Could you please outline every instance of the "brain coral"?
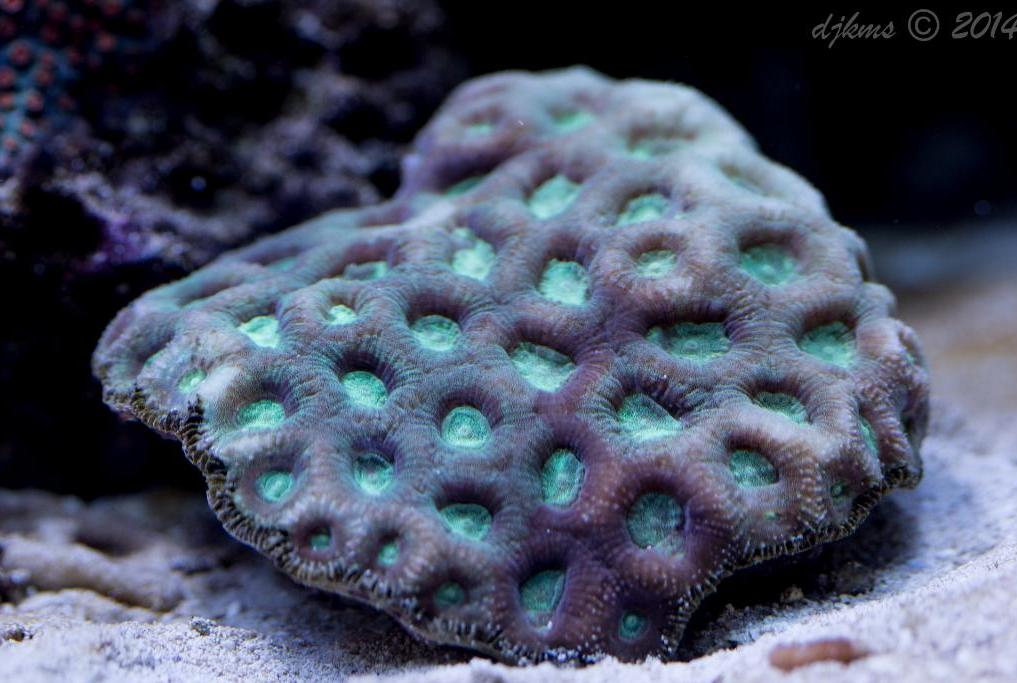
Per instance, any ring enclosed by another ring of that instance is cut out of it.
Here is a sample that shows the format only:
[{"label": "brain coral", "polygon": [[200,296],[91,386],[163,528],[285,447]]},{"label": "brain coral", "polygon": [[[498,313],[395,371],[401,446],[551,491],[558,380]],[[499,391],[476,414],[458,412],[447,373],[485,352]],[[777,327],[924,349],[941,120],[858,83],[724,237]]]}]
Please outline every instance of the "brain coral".
[{"label": "brain coral", "polygon": [[856,234],[832,221],[818,192],[796,175],[762,157],[744,131],[712,102],[687,87],[636,81],[614,82],[582,68],[540,75],[500,74],[462,86],[418,138],[404,165],[404,183],[393,201],[373,208],[336,212],[229,254],[183,280],[151,291],[122,312],[105,332],[93,361],[109,404],[182,441],[187,455],[205,473],[210,503],[231,534],[263,551],[297,581],[369,602],[428,640],[457,644],[513,661],[673,656],[689,614],[725,575],[741,567],[839,537],[853,530],[887,489],[917,484],[921,471],[918,449],[927,423],[927,374],[913,332],[891,316],[892,295],[872,280],[865,247]]}]

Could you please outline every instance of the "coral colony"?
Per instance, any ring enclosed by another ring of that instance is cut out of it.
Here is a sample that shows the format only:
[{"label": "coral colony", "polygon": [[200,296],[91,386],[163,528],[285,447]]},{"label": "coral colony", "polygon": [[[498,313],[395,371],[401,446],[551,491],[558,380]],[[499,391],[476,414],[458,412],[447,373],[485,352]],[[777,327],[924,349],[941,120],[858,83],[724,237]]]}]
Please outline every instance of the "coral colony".
[{"label": "coral colony", "polygon": [[153,290],[124,310],[106,330],[93,360],[111,406],[179,439],[207,480],[209,501],[226,528],[300,582],[361,600],[387,612],[419,636],[515,661],[673,656],[687,620],[703,597],[733,570],[849,534],[888,489],[917,484],[928,409],[927,374],[912,330],[890,316],[894,298],[873,279],[861,238],[831,220],[821,196],[805,180],[760,156],[748,135],[715,104],[687,86],[612,80],[578,68],[539,75],[505,73],[463,85],[419,136],[404,164],[403,186],[391,202],[367,209],[337,211],[231,253],[178,282]]}]

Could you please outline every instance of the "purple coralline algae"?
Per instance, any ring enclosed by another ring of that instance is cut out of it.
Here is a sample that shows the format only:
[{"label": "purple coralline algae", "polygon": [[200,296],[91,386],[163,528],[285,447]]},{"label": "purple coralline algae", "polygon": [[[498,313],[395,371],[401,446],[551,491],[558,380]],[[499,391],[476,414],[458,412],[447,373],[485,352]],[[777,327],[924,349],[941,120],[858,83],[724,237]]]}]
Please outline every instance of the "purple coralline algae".
[{"label": "purple coralline algae", "polygon": [[578,68],[541,75],[506,73],[478,79],[460,87],[421,134],[403,164],[404,182],[393,200],[373,208],[336,211],[227,255],[188,277],[143,295],[110,323],[93,359],[110,406],[182,441],[187,456],[205,475],[211,507],[233,535],[260,550],[297,581],[374,605],[426,639],[463,646],[509,661],[673,657],[690,614],[723,577],[740,568],[841,537],[853,531],[887,490],[917,484],[928,409],[928,375],[913,331],[892,317],[893,296],[873,280],[865,245],[854,232],[833,222],[819,193],[795,174],[758,154],[750,137],[720,107],[687,86],[611,79]]}]

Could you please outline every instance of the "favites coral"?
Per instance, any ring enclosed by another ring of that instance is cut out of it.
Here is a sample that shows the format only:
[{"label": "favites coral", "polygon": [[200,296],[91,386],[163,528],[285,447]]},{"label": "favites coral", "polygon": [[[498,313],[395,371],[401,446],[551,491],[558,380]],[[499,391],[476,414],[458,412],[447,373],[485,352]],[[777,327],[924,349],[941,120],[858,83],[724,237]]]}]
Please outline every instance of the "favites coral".
[{"label": "favites coral", "polygon": [[615,80],[578,68],[539,75],[504,73],[465,83],[420,135],[404,164],[404,183],[393,201],[367,209],[335,212],[227,255],[179,282],[151,291],[122,312],[106,331],[93,361],[111,406],[177,438],[208,481],[210,502],[230,533],[261,550],[297,581],[369,602],[429,640],[460,645],[511,661],[673,656],[689,616],[720,579],[738,568],[848,534],[887,490],[917,484],[928,408],[927,376],[913,332],[891,316],[893,296],[871,279],[866,248],[856,234],[832,221],[819,194],[801,178],[760,156],[747,134],[710,100],[686,86]]}]

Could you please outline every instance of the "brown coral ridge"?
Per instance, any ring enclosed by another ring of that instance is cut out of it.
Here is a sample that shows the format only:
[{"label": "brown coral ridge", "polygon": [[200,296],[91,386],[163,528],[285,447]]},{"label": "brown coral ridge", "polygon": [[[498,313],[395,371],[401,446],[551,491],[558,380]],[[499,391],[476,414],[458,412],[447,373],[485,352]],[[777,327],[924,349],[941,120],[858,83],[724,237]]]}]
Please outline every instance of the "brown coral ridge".
[{"label": "brown coral ridge", "polygon": [[179,282],[151,291],[122,312],[105,332],[93,362],[111,406],[179,439],[207,479],[211,505],[230,533],[261,550],[295,580],[373,604],[428,640],[460,645],[514,662],[674,655],[687,618],[725,575],[738,568],[849,534],[887,490],[917,484],[928,409],[927,373],[913,332],[891,316],[894,297],[871,279],[866,248],[856,234],[832,221],[819,194],[798,176],[760,156],[747,134],[712,101],[681,85],[611,80],[580,68],[538,75],[505,72],[462,85],[418,138],[404,165],[404,183],[393,201],[368,209],[335,212],[227,255]]}]

